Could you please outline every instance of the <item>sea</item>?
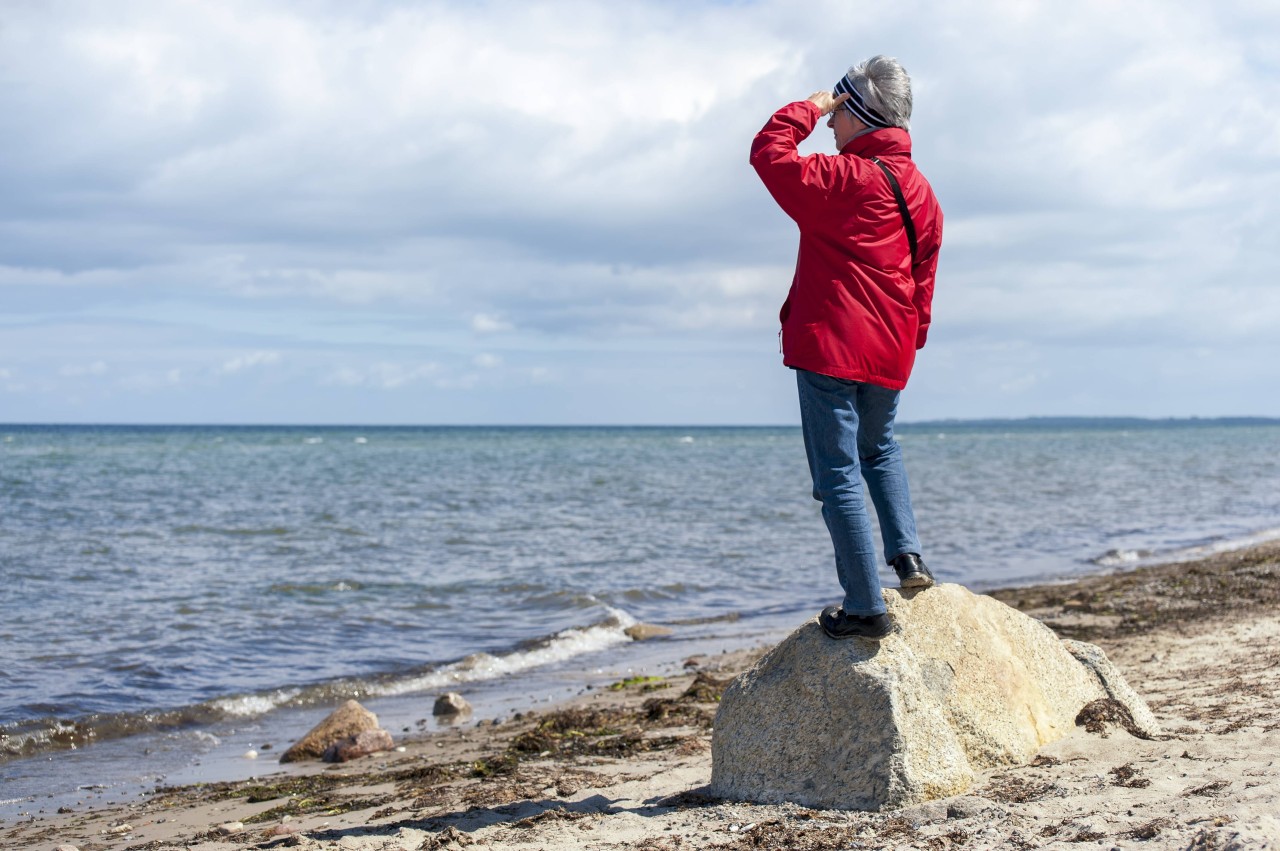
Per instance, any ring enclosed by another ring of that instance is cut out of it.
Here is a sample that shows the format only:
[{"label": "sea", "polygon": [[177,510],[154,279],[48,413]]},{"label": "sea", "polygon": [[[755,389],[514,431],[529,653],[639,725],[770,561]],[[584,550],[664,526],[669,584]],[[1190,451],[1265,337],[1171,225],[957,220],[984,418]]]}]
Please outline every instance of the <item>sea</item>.
[{"label": "sea", "polygon": [[[602,687],[636,672],[673,673],[684,659],[776,640],[840,596],[829,540],[811,490],[800,431],[794,427],[309,427],[0,425],[0,819],[141,795],[161,786],[279,772],[278,754],[340,701],[355,696],[398,737],[438,730],[431,703],[443,691],[461,691],[475,706],[470,725]],[[926,562],[941,580],[990,589],[1197,557],[1280,537],[1280,420],[1034,420],[900,424]],[[633,642],[624,631],[636,623],[665,625],[669,636]]]}]

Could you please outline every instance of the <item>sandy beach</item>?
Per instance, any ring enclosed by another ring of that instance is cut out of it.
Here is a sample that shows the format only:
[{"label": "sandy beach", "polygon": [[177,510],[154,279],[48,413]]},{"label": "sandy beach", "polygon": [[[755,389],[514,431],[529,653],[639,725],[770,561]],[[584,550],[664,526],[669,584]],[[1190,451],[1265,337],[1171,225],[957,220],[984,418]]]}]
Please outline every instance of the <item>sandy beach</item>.
[{"label": "sandy beach", "polygon": [[40,814],[0,824],[0,846],[17,849],[230,849],[235,848],[410,849],[959,848],[1280,848],[1280,542],[1195,561],[999,592],[992,595],[1042,620],[1061,635],[1099,644],[1150,705],[1168,736],[1146,741],[1105,720],[1046,747],[1031,764],[986,773],[968,794],[893,812],[859,813],[718,801],[706,795],[716,701],[725,684],[768,648],[686,660],[684,676],[627,680],[560,705],[398,742],[404,748],[335,766],[313,763],[246,781],[159,789],[148,799],[126,805]]}]

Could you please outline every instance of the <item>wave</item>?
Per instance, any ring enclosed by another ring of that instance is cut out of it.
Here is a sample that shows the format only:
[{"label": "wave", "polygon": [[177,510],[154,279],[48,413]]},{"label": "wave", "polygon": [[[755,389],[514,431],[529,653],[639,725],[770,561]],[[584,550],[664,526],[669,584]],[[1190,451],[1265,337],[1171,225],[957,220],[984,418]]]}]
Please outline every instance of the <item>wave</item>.
[{"label": "wave", "polygon": [[1259,530],[1240,536],[1225,536],[1217,537],[1189,546],[1161,549],[1112,549],[1090,559],[1090,563],[1103,567],[1136,567],[1150,564],[1191,561],[1223,553],[1247,548],[1280,539],[1280,527]]},{"label": "wave", "polygon": [[476,653],[446,664],[392,674],[343,678],[317,683],[221,697],[184,707],[149,711],[93,714],[73,719],[47,717],[0,726],[0,760],[28,757],[52,751],[72,750],[97,742],[150,733],[189,730],[232,720],[241,722],[281,709],[330,704],[349,698],[389,697],[443,689],[466,683],[505,677],[632,641],[624,631],[638,621],[623,610],[604,605],[607,616],[598,622],[525,641],[503,653]]}]

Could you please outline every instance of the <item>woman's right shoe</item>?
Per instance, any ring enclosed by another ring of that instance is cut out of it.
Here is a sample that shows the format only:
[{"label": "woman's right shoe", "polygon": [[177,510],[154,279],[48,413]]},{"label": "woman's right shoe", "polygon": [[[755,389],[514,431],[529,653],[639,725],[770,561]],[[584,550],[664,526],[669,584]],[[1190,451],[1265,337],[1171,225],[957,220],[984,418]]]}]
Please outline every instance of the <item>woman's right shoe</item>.
[{"label": "woman's right shoe", "polygon": [[934,578],[917,553],[905,553],[895,558],[891,563],[899,579],[901,589],[921,589],[930,587],[935,584]]},{"label": "woman's right shoe", "polygon": [[834,639],[863,638],[877,640],[893,632],[893,623],[887,614],[864,616],[849,615],[839,606],[829,606],[823,610],[819,617],[819,624],[827,635]]}]

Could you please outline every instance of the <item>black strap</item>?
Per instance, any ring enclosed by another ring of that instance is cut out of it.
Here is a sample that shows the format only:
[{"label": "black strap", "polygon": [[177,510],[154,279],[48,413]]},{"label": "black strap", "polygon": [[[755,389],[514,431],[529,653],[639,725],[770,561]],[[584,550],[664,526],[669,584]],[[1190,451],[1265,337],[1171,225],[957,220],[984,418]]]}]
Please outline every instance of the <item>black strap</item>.
[{"label": "black strap", "polygon": [[885,164],[874,156],[869,159],[876,164],[884,173],[892,189],[902,218],[909,242],[913,268],[916,263],[917,251],[917,240],[915,228],[903,194],[897,181]]}]

